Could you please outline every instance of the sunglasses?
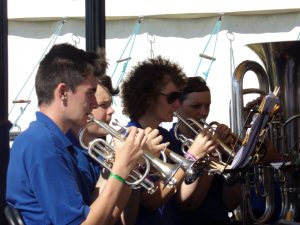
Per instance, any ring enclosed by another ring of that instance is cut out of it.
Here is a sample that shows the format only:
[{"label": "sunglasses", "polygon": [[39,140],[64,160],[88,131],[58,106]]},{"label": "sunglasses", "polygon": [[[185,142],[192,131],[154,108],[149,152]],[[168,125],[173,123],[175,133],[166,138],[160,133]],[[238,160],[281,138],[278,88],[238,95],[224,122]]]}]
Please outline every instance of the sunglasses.
[{"label": "sunglasses", "polygon": [[162,95],[166,97],[167,99],[168,104],[172,104],[178,99],[180,99],[182,94],[180,93],[182,92],[172,92],[168,94],[162,93],[159,94]]}]

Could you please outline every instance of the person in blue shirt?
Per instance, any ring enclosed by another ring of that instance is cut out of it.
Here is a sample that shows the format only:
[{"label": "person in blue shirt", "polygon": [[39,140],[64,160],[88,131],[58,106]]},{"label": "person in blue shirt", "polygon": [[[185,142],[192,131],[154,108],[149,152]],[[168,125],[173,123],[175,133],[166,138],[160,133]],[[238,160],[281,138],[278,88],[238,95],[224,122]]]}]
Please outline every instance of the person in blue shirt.
[{"label": "person in blue shirt", "polygon": [[[98,182],[101,172],[101,165],[90,157],[87,150],[81,146],[78,136],[81,129],[80,127],[73,127],[67,134],[67,136],[74,145],[76,150],[75,155],[79,168],[84,175],[87,180],[87,184],[89,184],[91,193],[97,196],[100,188]],[[92,110],[92,114],[95,120],[106,122],[108,124],[109,124],[115,111],[112,106],[112,97],[119,93],[119,89],[114,89],[112,85],[111,78],[107,75],[103,75],[98,77],[97,78],[97,89],[95,95],[98,107]],[[108,134],[106,130],[99,126],[93,125],[87,128],[85,132],[84,138],[84,142],[87,147],[89,142],[99,137],[105,139],[106,135]]]},{"label": "person in blue shirt", "polygon": [[[173,201],[173,204],[169,204],[168,210],[176,212],[177,218],[176,222],[173,224],[190,225],[199,224],[212,225],[223,224],[221,225],[231,224],[228,213],[234,210],[239,205],[241,198],[241,193],[240,184],[226,184],[223,176],[218,174],[209,174],[206,170],[199,178],[198,186],[190,198],[178,205],[178,201]],[[202,119],[206,119],[210,111],[211,97],[210,90],[205,81],[205,80],[200,77],[188,77],[184,86],[182,89],[182,93],[180,101],[180,105],[177,110],[178,114],[185,119],[190,118],[194,119],[199,122]],[[232,137],[230,129],[225,124],[218,124],[215,132],[218,134],[218,138],[229,146],[230,146],[233,141],[234,137]],[[194,134],[186,125],[181,125],[178,129],[179,134],[183,134],[188,138],[194,138]],[[170,131],[175,139],[174,129],[175,123]],[[182,143],[178,140],[177,140],[178,144]],[[182,154],[182,152],[177,153]]]},{"label": "person in blue shirt", "polygon": [[[103,189],[109,175],[109,171],[103,168],[101,164],[93,159],[88,153],[87,149],[83,148],[78,139],[81,128],[75,127],[70,130],[67,134],[68,137],[74,145],[76,150],[75,155],[79,168],[86,178],[86,182],[89,186],[90,190],[95,198]],[[117,95],[119,93],[119,89],[112,86],[111,77],[104,75],[97,78],[97,90],[95,94],[98,107],[92,110],[92,114],[94,119],[110,124],[113,115],[115,111],[112,104],[112,97]],[[132,189],[128,189],[128,193],[125,194],[130,197],[127,204],[117,223],[120,224],[124,224],[128,225],[133,223],[135,221],[138,209],[138,204],[136,190]],[[99,126],[94,124],[85,129],[82,140],[87,147],[89,142],[97,138],[103,138],[105,141],[108,134],[108,131]],[[146,129],[145,132],[147,139],[145,146],[151,149],[156,148],[160,150],[164,149],[164,144],[159,144],[162,139],[159,135],[157,131]],[[152,144],[147,142],[155,142]]]},{"label": "person in blue shirt", "polygon": [[32,122],[26,130],[16,138],[11,149],[7,175],[6,200],[9,205],[19,210],[26,225],[27,224],[113,224],[119,216],[127,199],[122,195],[129,187],[124,182],[143,154],[142,146],[146,140],[143,130],[131,128],[125,143],[116,142],[116,148],[123,151],[116,151],[115,162],[110,177],[100,195],[93,201],[83,175],[77,166],[74,147],[65,134],[74,126],[84,127],[92,110],[97,107],[95,95],[97,87],[97,77],[105,74],[106,60],[102,55],[83,51],[69,44],[64,43],[53,46],[40,63],[36,76],[35,85],[38,102],[39,110],[36,114],[36,120]]},{"label": "person in blue shirt", "polygon": [[[175,151],[176,146],[173,142],[168,130],[159,125],[163,122],[172,122],[173,118],[173,114],[179,106],[179,100],[181,95],[180,90],[184,84],[186,76],[181,67],[177,64],[166,58],[158,56],[154,58],[142,61],[132,68],[123,82],[121,89],[121,96],[123,107],[123,111],[131,120],[128,125],[143,128],[150,127],[159,131],[163,138],[162,143],[169,143],[168,149]],[[158,187],[157,191],[151,195],[144,191],[141,192],[140,208],[137,219],[136,224],[146,225],[155,224],[170,224],[174,218],[173,215],[166,215],[164,212],[165,203],[169,201],[176,192],[181,193],[177,195],[179,199],[188,198],[195,188],[195,184],[186,185],[183,181],[186,172],[181,168],[175,173],[174,178],[177,182],[173,187],[164,186],[161,179],[155,181]],[[198,135],[190,149],[188,150],[189,154],[198,159],[204,156],[207,152],[212,151],[215,147],[215,143],[210,138],[211,133],[203,134]]]}]

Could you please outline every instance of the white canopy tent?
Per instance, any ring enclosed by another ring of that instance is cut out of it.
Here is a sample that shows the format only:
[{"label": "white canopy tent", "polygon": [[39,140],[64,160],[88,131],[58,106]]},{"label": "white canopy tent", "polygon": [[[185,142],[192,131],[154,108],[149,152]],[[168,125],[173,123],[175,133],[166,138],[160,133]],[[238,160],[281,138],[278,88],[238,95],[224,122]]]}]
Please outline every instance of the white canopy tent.
[{"label": "white canopy tent", "polygon": [[[188,76],[194,76],[200,59],[199,55],[207,47],[205,54],[210,55],[214,52],[216,60],[212,64],[207,78],[207,82],[212,92],[212,100],[211,111],[208,121],[215,120],[229,125],[229,105],[231,97],[231,76],[234,69],[239,63],[247,59],[259,62],[258,58],[246,45],[251,43],[294,40],[298,39],[300,31],[300,2],[292,0],[285,1],[263,0],[248,1],[230,0],[225,1],[217,0],[206,1],[188,0],[184,1],[172,0],[158,1],[134,0],[126,1],[108,0],[106,4],[106,43],[107,55],[110,65],[108,74],[112,76],[117,61],[127,45],[127,51],[132,49],[126,71],[137,62],[151,56],[161,55],[179,63],[184,69]],[[81,48],[85,49],[85,0],[54,0],[50,1],[32,0],[25,1],[17,0],[10,0],[8,4],[9,34],[9,98],[10,120],[17,123],[23,131],[34,118],[37,105],[34,90],[34,82],[35,70],[39,61],[43,55],[53,43],[70,42]],[[210,61],[202,59],[197,75],[201,75],[209,69]],[[118,78],[124,69],[124,62],[119,64],[114,74],[114,79]],[[116,117],[126,119],[121,113],[121,105],[116,98]],[[31,104],[20,103],[13,106],[12,101],[16,99],[31,99]],[[249,78],[245,79],[245,85],[255,85],[255,80],[251,74]],[[213,29],[221,15],[220,30],[214,34]],[[127,44],[132,34],[136,35],[134,43]],[[132,30],[139,24],[139,29],[136,33]],[[138,24],[139,18],[143,18],[142,22]]]}]

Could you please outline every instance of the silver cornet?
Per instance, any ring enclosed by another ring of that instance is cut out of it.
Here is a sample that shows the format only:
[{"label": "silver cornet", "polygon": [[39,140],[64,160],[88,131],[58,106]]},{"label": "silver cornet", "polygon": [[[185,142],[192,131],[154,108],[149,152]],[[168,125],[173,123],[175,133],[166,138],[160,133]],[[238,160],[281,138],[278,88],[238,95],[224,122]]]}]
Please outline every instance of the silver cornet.
[{"label": "silver cornet", "polygon": [[[87,146],[84,142],[84,134],[88,127],[93,125],[97,125],[101,127],[107,131],[112,137],[116,138],[121,141],[124,141],[124,136],[104,122],[94,119],[92,115],[89,115],[90,120],[86,126],[86,127],[81,130],[79,134],[79,140],[82,147],[88,150],[89,155],[97,162],[109,171],[111,171],[115,158],[115,151],[113,146],[101,138],[97,138],[89,142]],[[132,170],[126,182],[129,185],[133,188],[137,188],[142,187],[146,189],[150,193],[155,193],[156,188],[153,182],[148,179],[147,176],[150,170],[150,164],[148,160],[144,157],[146,171],[145,169],[144,175],[137,169]]]},{"label": "silver cornet", "polygon": [[[90,116],[90,120],[86,126],[86,127],[81,130],[79,134],[79,141],[83,148],[87,149],[90,156],[110,172],[113,165],[115,157],[115,153],[114,146],[108,143],[104,140],[100,138],[95,139],[88,143],[88,147],[84,142],[84,134],[87,128],[93,125],[97,125],[101,127],[107,131],[112,137],[117,139],[123,142],[126,137],[112,127],[105,123],[106,122],[99,121]],[[145,167],[145,172],[142,173],[137,169],[132,170],[126,182],[129,185],[133,188],[137,188],[142,187],[146,189],[150,193],[154,193],[157,188],[151,180],[147,178],[150,171],[151,165],[155,168],[160,169],[160,173],[165,179],[166,184],[174,185],[177,183],[172,178],[180,166],[180,164],[177,169],[173,166],[165,165],[163,162],[159,164],[161,160],[157,159],[153,156],[149,156],[144,153],[143,158],[145,162],[144,169]]]},{"label": "silver cornet", "polygon": [[[183,124],[187,126],[195,135],[198,135],[200,130],[204,129],[204,125],[208,125],[206,124],[202,124],[197,121],[196,120],[191,118],[185,119],[183,118],[175,112],[174,111],[174,116],[178,118],[178,121],[174,128],[174,132],[175,136],[178,140],[182,142],[182,144],[181,149],[184,154],[186,152],[185,149],[190,147],[193,143],[193,139],[188,138],[184,135],[179,133],[179,127]],[[216,152],[218,156],[218,160],[217,160],[209,155],[205,155],[204,159],[201,159],[202,167],[211,173],[221,173],[226,169],[230,169],[230,167],[227,162],[223,162],[221,154],[218,150],[214,151]],[[214,139],[225,151],[227,153],[232,157],[236,156],[235,155],[234,151],[231,149],[218,138],[214,134]],[[212,129],[211,127],[208,128]]]},{"label": "silver cornet", "polygon": [[[182,156],[174,152],[167,148],[165,148],[161,153],[163,160],[166,164],[167,158],[171,159],[171,160],[181,166],[185,173],[185,182],[186,184],[190,184],[194,182],[198,177],[200,173],[202,170],[202,165],[198,160],[196,161],[189,160]],[[116,126],[120,126],[123,132],[127,132],[126,131],[127,128],[123,126],[116,120],[111,123]],[[146,155],[152,154],[149,152]]]},{"label": "silver cornet", "polygon": [[[164,181],[164,185],[170,187],[170,188],[175,186],[177,182],[173,177],[177,171],[181,166],[182,162],[175,162],[178,163],[174,165],[174,164],[167,163],[165,159],[164,160],[164,161],[161,160],[155,156],[150,152],[146,150],[144,150],[144,157],[149,161],[151,165],[159,174],[163,179]],[[118,126],[123,130],[121,131],[127,133],[127,127],[126,127],[122,125],[116,120],[115,121],[111,123],[115,126]]]}]

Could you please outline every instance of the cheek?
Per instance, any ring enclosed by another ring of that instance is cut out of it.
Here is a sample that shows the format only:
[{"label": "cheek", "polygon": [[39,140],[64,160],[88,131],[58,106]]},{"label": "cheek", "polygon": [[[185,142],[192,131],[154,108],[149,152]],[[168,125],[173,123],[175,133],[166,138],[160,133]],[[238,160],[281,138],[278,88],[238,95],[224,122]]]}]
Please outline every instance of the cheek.
[{"label": "cheek", "polygon": [[88,97],[82,98],[82,101],[78,100],[80,99],[75,99],[75,100],[79,106],[80,105],[81,107],[88,108],[89,108],[92,103],[92,98]]},{"label": "cheek", "polygon": [[183,106],[182,108],[184,113],[187,117],[191,117],[195,115],[196,114],[196,110],[192,109],[192,108],[187,106]]},{"label": "cheek", "polygon": [[196,120],[200,119],[205,115],[207,114],[205,113],[199,109],[195,109],[191,108],[187,111],[187,116],[194,119],[198,119]]},{"label": "cheek", "polygon": [[106,117],[106,111],[100,108],[93,110],[92,113],[93,114],[95,119],[102,121],[105,121]]},{"label": "cheek", "polygon": [[209,109],[207,108],[202,107],[201,110],[200,110],[203,115],[207,115],[209,113]]},{"label": "cheek", "polygon": [[149,106],[147,110],[147,113],[151,114],[155,114],[156,115],[161,113],[165,113],[167,110],[165,105],[163,101],[160,101],[158,98],[157,102],[154,103]]}]

